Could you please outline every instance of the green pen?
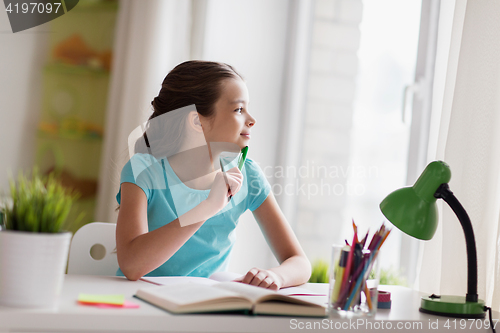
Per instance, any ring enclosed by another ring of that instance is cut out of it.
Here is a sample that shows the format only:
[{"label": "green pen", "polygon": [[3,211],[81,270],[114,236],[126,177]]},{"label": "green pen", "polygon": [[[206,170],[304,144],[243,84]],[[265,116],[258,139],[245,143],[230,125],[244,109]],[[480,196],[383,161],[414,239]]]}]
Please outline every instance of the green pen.
[{"label": "green pen", "polygon": [[241,156],[238,165],[239,170],[241,171],[243,166],[246,159],[247,154],[248,150],[248,146],[245,146],[241,151]]},{"label": "green pen", "polygon": [[[248,150],[248,146],[246,146],[241,150],[241,154],[238,163],[238,167],[241,172],[243,166],[246,159],[247,154]],[[220,159],[220,163],[221,171],[224,172],[222,161]],[[227,184],[228,182],[226,176],[224,174],[224,177]],[[232,197],[232,195],[231,194],[228,200],[230,201]]]}]

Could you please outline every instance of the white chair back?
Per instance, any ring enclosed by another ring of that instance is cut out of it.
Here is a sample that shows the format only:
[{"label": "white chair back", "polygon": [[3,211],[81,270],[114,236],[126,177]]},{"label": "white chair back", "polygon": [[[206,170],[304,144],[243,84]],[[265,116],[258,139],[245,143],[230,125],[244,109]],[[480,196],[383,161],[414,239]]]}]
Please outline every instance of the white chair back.
[{"label": "white chair back", "polygon": [[116,244],[115,231],[116,233],[116,223],[91,222],[83,226],[74,234],[70,248],[68,266],[68,274],[97,275],[116,275],[118,267],[117,255],[115,250]]}]

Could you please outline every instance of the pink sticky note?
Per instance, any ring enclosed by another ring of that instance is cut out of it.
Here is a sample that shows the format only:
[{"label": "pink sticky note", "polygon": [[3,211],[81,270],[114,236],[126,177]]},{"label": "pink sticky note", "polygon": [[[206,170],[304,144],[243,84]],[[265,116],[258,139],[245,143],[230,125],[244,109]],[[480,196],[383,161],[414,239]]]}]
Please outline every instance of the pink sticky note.
[{"label": "pink sticky note", "polygon": [[100,308],[139,308],[139,304],[138,304],[125,300],[123,305],[122,306],[118,305],[108,304],[97,304],[96,306]]}]

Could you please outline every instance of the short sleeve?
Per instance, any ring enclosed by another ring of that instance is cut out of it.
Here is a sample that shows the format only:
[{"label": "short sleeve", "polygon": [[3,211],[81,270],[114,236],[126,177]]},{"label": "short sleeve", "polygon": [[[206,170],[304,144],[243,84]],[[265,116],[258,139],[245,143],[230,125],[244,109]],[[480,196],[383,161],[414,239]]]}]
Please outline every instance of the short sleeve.
[{"label": "short sleeve", "polygon": [[271,186],[264,173],[260,167],[256,162],[252,160],[247,158],[245,162],[245,172],[247,177],[248,187],[248,209],[252,211],[256,210],[265,200],[268,196],[271,191]]},{"label": "short sleeve", "polygon": [[[165,188],[165,182],[163,176],[162,169],[158,161],[153,156],[146,154],[135,154],[124,166],[121,172],[120,181],[120,185],[125,182],[132,183],[140,187],[146,195],[148,203],[151,201],[152,190],[157,189]],[[121,204],[121,185],[119,191],[116,197],[118,204]]]}]

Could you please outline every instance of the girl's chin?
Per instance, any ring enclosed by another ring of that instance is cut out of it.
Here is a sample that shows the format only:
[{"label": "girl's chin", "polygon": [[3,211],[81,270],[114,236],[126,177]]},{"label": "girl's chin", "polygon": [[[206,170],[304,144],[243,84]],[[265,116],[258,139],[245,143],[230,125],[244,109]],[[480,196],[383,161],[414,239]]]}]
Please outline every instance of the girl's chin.
[{"label": "girl's chin", "polygon": [[248,145],[250,141],[250,138],[243,138],[240,140],[238,140],[237,144],[239,145],[241,149]]}]

